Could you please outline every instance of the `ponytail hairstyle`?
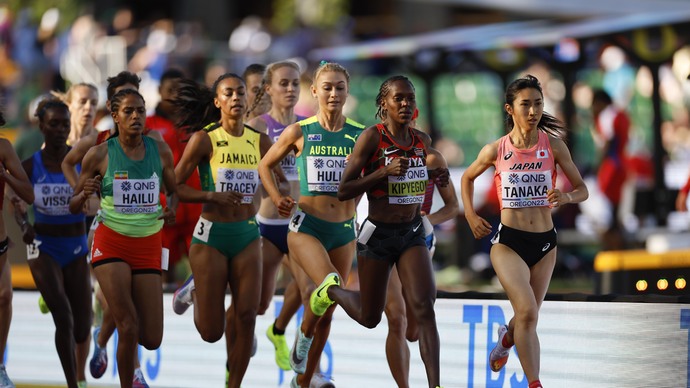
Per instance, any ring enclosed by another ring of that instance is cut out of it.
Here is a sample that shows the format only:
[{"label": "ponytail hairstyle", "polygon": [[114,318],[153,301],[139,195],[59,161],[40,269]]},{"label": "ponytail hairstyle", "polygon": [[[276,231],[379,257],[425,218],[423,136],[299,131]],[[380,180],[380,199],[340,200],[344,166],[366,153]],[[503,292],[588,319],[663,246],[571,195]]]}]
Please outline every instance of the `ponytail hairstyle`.
[{"label": "ponytail hairstyle", "polygon": [[[128,96],[133,95],[137,96],[145,103],[143,96],[136,90],[132,89],[123,89],[113,95],[109,101],[110,103],[111,115],[117,112],[123,99]],[[115,127],[115,133],[109,137],[111,138],[119,136],[119,129],[117,125]]]},{"label": "ponytail hairstyle", "polygon": [[383,108],[383,102],[387,96],[390,91],[390,88],[392,84],[398,81],[403,81],[408,83],[412,88],[414,92],[415,90],[414,86],[410,79],[405,76],[401,75],[397,75],[387,78],[381,85],[377,96],[375,101],[377,108],[375,118],[379,118],[382,122],[385,120],[387,113],[387,109]]},{"label": "ponytail hairstyle", "polygon": [[349,72],[343,66],[338,63],[334,62],[329,62],[324,60],[320,62],[314,73],[312,82],[316,82],[317,78],[324,72],[339,72],[345,75],[347,84],[349,89],[350,77]]},{"label": "ponytail hairstyle", "polygon": [[80,82],[81,83],[72,84],[66,92],[52,91],[50,93],[53,97],[58,99],[68,105],[72,102],[73,94],[75,89],[81,87],[86,87],[90,89],[98,95],[98,90],[96,86],[92,84],[88,83]]},{"label": "ponytail hairstyle", "polygon": [[244,83],[244,80],[238,75],[234,73],[226,73],[217,78],[211,89],[192,80],[186,79],[180,80],[177,88],[177,92],[173,102],[177,112],[174,118],[175,125],[179,128],[184,128],[188,132],[195,132],[204,128],[207,124],[220,121],[221,115],[221,110],[214,105],[214,99],[217,94],[217,88],[220,82],[229,78],[234,78],[238,79]]},{"label": "ponytail hairstyle", "polygon": [[69,113],[69,109],[66,103],[60,99],[54,96],[52,96],[43,99],[39,102],[35,111],[34,116],[38,118],[40,122],[43,122],[44,117],[47,110],[52,109],[63,109]]},{"label": "ponytail hairstyle", "polygon": [[[543,90],[537,78],[529,74],[524,77],[517,79],[510,83],[506,89],[505,96],[505,103],[512,107],[518,93],[522,90],[531,88],[536,90],[543,96]],[[537,126],[537,128],[554,137],[564,140],[565,138],[566,129],[564,123],[555,117],[543,110],[541,118]],[[514,122],[511,115],[507,115],[505,122],[507,131],[513,130]]]}]

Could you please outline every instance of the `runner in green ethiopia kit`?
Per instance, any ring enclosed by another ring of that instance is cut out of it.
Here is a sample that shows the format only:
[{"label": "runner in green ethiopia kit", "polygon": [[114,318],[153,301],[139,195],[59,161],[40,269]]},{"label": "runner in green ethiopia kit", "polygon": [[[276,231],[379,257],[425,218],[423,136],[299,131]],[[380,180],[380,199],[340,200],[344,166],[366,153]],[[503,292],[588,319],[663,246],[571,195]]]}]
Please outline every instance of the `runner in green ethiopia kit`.
[{"label": "runner in green ethiopia kit", "polygon": [[[113,119],[119,130],[119,134],[105,142],[90,149],[83,159],[82,170],[69,205],[71,213],[80,213],[86,200],[96,191],[100,191],[102,197],[100,223],[95,232],[93,245],[91,249],[92,267],[116,324],[118,339],[117,363],[121,387],[132,388],[134,377],[135,350],[138,343],[150,350],[157,349],[162,341],[163,329],[162,284],[161,278],[162,264],[161,256],[162,250],[161,229],[164,222],[174,224],[177,201],[172,152],[165,143],[156,141],[143,134],[146,109],[143,97],[136,90],[126,89],[115,94],[110,101]],[[163,187],[166,194],[168,207],[162,208],[159,198]]]},{"label": "runner in green ethiopia kit", "polygon": [[[281,192],[271,177],[271,169],[293,150],[295,154],[300,177],[300,195],[298,207],[290,222],[288,235],[289,261],[304,300],[310,295],[316,283],[320,282],[330,273],[337,273],[337,279],[347,279],[354,256],[355,241],[354,218],[356,205],[354,199],[340,201],[336,196],[338,187],[346,161],[363,126],[348,119],[343,115],[342,109],[348,94],[349,73],[338,63],[322,63],[316,70],[311,88],[312,96],[318,100],[319,110],[315,116],[288,126],[260,163],[259,170],[263,185],[282,217],[289,217],[295,204],[294,198]],[[291,387],[307,387],[319,377],[314,374],[329,333],[333,307],[317,316],[307,307],[304,318],[290,355],[290,365],[298,374],[291,382]]]}]

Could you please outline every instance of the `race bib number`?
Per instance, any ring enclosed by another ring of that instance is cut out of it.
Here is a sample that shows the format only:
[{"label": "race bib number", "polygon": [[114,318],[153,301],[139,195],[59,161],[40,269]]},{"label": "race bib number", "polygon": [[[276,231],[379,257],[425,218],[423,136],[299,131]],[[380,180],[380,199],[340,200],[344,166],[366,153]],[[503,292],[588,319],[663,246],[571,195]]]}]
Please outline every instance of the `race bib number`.
[{"label": "race bib number", "polygon": [[550,206],[547,197],[547,193],[552,187],[551,170],[545,171],[530,171],[526,172],[514,171],[505,171],[501,172],[502,204],[504,208],[520,208]]},{"label": "race bib number", "polygon": [[258,187],[259,179],[257,170],[251,169],[238,169],[218,168],[217,174],[216,189],[217,192],[223,192],[232,191],[241,193],[243,195],[242,204],[249,204],[253,203],[253,199]]},{"label": "race bib number", "polygon": [[208,243],[211,227],[212,229],[213,222],[207,220],[203,218],[199,218],[199,219],[195,227],[193,237],[203,242]]},{"label": "race bib number", "polygon": [[367,244],[367,243],[373,234],[376,228],[376,226],[368,220],[365,220],[365,221],[362,225],[359,231],[357,239],[357,242],[363,244]]},{"label": "race bib number", "polygon": [[170,249],[163,247],[161,253],[161,269],[167,271],[169,266],[169,250]]},{"label": "race bib number", "polygon": [[27,247],[27,260],[33,260],[38,258],[40,254],[40,250],[39,247],[42,243],[41,241],[34,239],[32,243],[31,244],[27,244],[26,249]]},{"label": "race bib number", "polygon": [[140,179],[119,179],[116,177],[113,181],[113,202],[115,211],[124,214],[152,214],[158,211],[160,187],[158,178]]},{"label": "race bib number", "polygon": [[281,167],[288,181],[298,181],[299,179],[297,167],[296,158],[293,153],[289,153],[280,163]]},{"label": "race bib number", "polygon": [[299,210],[297,210],[293,216],[289,224],[289,229],[294,232],[299,232],[299,229],[306,216],[306,215],[303,211]]},{"label": "race bib number", "polygon": [[417,167],[410,167],[407,171],[405,175],[397,176],[388,176],[388,189],[389,203],[402,205],[409,204],[423,204],[428,179],[428,172],[426,166],[419,166]]},{"label": "race bib number", "polygon": [[307,183],[309,191],[314,192],[336,193],[338,189],[346,163],[345,157],[317,156],[307,156]]},{"label": "race bib number", "polygon": [[69,207],[69,202],[73,193],[73,190],[69,184],[43,183],[38,183],[34,185],[35,200],[34,205],[37,210],[44,214],[51,216],[61,216],[70,214]]}]

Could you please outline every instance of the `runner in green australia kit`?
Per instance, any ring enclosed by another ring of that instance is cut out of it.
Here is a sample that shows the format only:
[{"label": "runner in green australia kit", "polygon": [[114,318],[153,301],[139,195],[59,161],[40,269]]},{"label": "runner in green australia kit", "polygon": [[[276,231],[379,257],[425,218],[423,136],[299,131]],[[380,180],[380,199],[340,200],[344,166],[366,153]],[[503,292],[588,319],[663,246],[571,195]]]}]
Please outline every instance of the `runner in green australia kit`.
[{"label": "runner in green australia kit", "polygon": [[[338,186],[347,158],[364,126],[346,118],[342,112],[349,88],[349,74],[340,64],[326,63],[318,67],[313,78],[312,96],[318,100],[319,110],[316,116],[288,126],[262,160],[258,168],[264,187],[282,216],[288,218],[295,204],[294,198],[281,193],[271,178],[271,168],[279,164],[288,153],[295,151],[300,178],[300,195],[298,207],[290,222],[288,240],[290,255],[289,261],[297,280],[303,299],[311,294],[315,283],[319,283],[330,273],[336,273],[338,278],[347,279],[354,256],[355,240],[354,219],[356,207],[355,200],[339,201],[336,195]],[[308,300],[303,301],[306,305],[304,318],[290,355],[290,364],[298,374],[291,382],[291,387],[309,387],[330,330],[330,322],[334,308],[330,308],[320,316],[316,316],[308,307]]]}]

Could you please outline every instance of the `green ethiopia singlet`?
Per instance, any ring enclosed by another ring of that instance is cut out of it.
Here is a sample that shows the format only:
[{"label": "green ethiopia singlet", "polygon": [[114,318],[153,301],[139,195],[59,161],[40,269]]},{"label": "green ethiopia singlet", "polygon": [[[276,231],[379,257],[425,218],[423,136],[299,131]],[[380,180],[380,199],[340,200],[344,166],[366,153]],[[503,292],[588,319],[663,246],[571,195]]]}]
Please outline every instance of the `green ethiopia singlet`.
[{"label": "green ethiopia singlet", "polygon": [[347,118],[342,130],[335,132],[328,131],[321,126],[316,116],[299,121],[305,143],[301,154],[296,158],[300,183],[300,195],[305,196],[330,195],[336,197],[338,188],[345,166],[347,157],[352,151],[355,143],[365,126]]},{"label": "green ethiopia singlet", "polygon": [[213,148],[212,156],[210,160],[199,165],[199,171],[203,190],[220,192],[231,191],[239,192],[243,195],[242,204],[251,204],[259,184],[258,165],[261,157],[260,144],[260,133],[250,128],[245,126],[242,136],[236,137],[228,133],[216,122],[204,128],[210,138]]},{"label": "green ethiopia singlet", "polygon": [[144,237],[156,234],[162,227],[164,221],[157,218],[163,213],[159,200],[162,181],[162,165],[156,141],[144,135],[145,157],[141,160],[135,161],[126,156],[120,145],[117,137],[107,140],[108,154],[108,164],[106,172],[101,184],[101,222],[109,228],[123,235],[134,237]]}]

